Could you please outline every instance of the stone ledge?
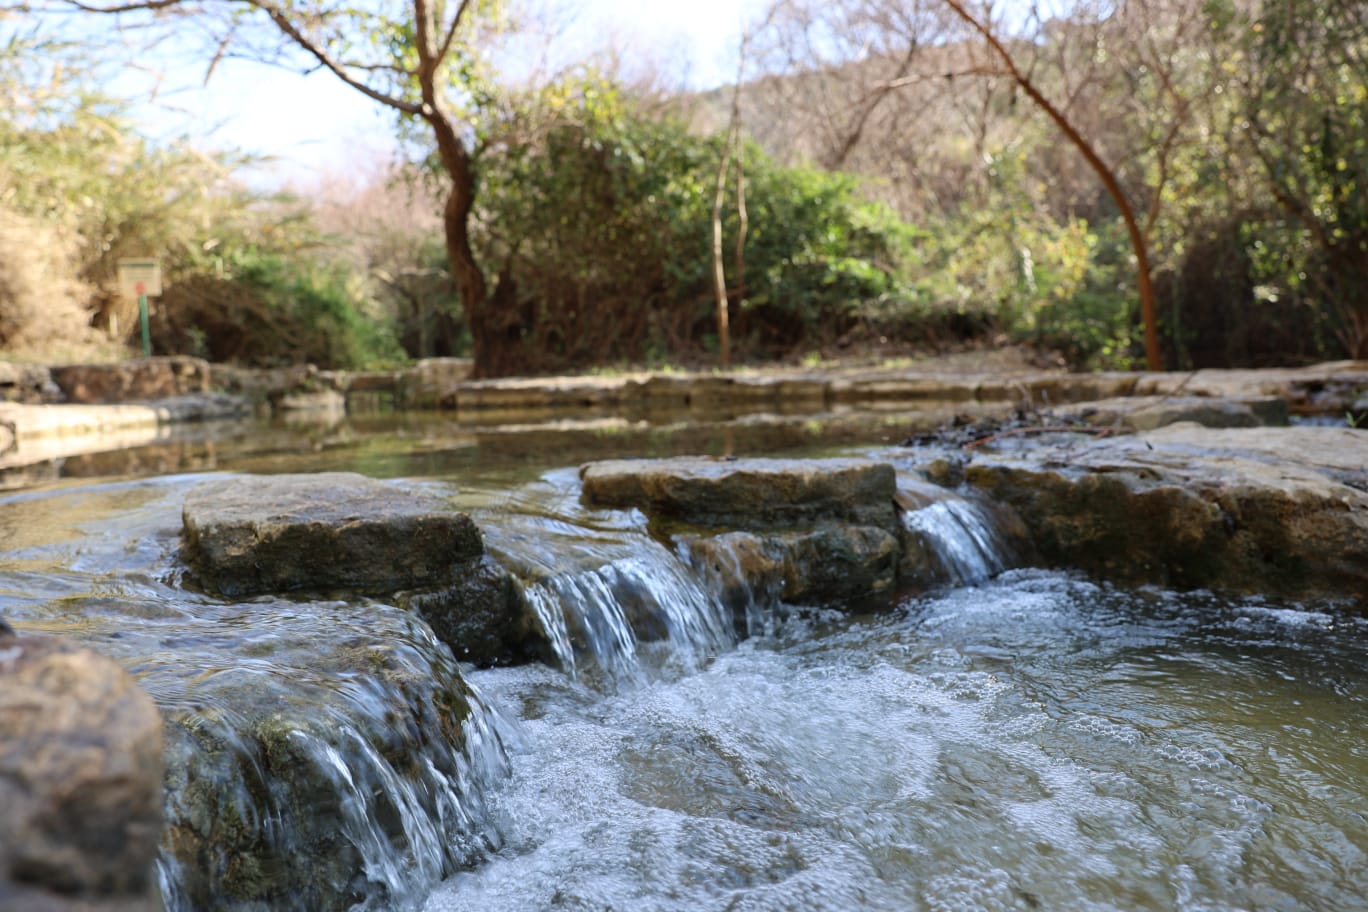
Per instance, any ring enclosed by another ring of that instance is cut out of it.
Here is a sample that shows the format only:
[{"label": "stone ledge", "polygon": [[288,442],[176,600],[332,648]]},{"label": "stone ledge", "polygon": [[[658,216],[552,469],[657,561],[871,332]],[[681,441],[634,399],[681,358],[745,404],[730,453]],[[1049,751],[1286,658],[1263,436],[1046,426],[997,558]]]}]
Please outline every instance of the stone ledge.
[{"label": "stone ledge", "polygon": [[864,459],[752,459],[736,460],[701,457],[682,457],[658,460],[613,460],[587,464],[580,469],[584,501],[591,506],[640,509],[650,518],[704,526],[754,529],[781,529],[827,521],[896,530],[894,469],[889,465]]},{"label": "stone ledge", "polygon": [[230,596],[313,590],[345,590],[381,594],[451,583],[457,568],[483,555],[482,536],[468,516],[454,511],[444,497],[413,492],[351,473],[325,473],[308,475],[239,476],[200,485],[187,496],[183,511],[185,556],[206,586]]},{"label": "stone ledge", "polygon": [[1078,568],[1120,581],[1183,587],[1205,587],[1290,598],[1326,597],[1368,601],[1368,433],[1344,428],[1279,428],[1211,429],[1182,422],[1143,434],[1097,440],[1061,442],[1009,453],[976,453],[964,471],[967,484],[1019,511],[1041,556],[1051,564]]}]

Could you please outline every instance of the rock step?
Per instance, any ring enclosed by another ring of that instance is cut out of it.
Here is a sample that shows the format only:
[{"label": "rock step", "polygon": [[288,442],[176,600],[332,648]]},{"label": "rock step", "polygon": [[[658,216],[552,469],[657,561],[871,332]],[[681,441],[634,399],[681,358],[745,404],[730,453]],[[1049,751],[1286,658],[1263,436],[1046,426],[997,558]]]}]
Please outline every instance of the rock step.
[{"label": "rock step", "polygon": [[732,459],[700,457],[653,460],[612,460],[586,464],[580,471],[585,503],[595,507],[637,508],[650,517],[695,525],[741,529],[785,529],[822,522],[836,522],[892,530],[897,529],[894,501],[896,486],[895,471],[890,464],[860,459]]},{"label": "rock step", "polygon": [[446,498],[434,494],[417,493],[351,472],[268,476],[238,476],[202,484],[188,494],[183,508],[184,554],[205,585],[226,595],[341,589],[380,594],[452,583],[455,570],[483,555],[482,535],[469,517],[452,509]]},{"label": "rock step", "polygon": [[1203,587],[1288,598],[1348,598],[1368,607],[1368,432],[1324,427],[1212,429],[1182,422],[1142,434],[1085,441],[1075,440],[1005,453],[976,452],[963,473],[967,483],[997,501],[1011,505],[1022,518],[1039,553],[1050,564],[1081,569],[1117,581],[1181,587]]}]

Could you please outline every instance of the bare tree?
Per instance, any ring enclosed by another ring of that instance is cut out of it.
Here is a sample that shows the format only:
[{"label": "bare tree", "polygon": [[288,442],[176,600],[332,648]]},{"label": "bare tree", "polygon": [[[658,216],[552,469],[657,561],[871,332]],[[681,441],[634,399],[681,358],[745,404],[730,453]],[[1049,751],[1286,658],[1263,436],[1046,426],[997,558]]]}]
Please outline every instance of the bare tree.
[{"label": "bare tree", "polygon": [[[1208,42],[1198,0],[1060,0],[1047,15],[1039,4],[1002,6],[971,0],[851,0],[835,3],[776,0],[775,24],[764,46],[764,70],[778,75],[747,86],[756,127],[770,147],[867,175],[870,187],[908,219],[961,212],[987,197],[997,154],[1023,141],[1019,97],[1041,111],[1068,142],[1033,148],[1038,192],[1058,218],[1082,213],[1092,220],[1119,212],[1134,254],[1148,365],[1160,366],[1152,258],[1177,162],[1196,144],[1192,100],[1183,91]],[[1078,154],[1089,167],[1073,167]]]}]

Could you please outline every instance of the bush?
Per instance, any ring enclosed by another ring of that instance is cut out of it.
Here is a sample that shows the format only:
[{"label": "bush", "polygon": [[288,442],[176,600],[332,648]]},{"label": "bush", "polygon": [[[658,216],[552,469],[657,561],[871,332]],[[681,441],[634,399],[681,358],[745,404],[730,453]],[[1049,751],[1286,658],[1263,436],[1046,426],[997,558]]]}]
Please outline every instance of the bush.
[{"label": "bush", "polygon": [[403,354],[388,327],[364,314],[365,301],[358,294],[346,270],[250,248],[222,257],[216,271],[193,273],[167,287],[152,321],[154,349],[161,353],[190,354],[218,361],[265,367],[307,362],[329,369],[363,368],[400,360]]},{"label": "bush", "polygon": [[[711,217],[722,139],[693,136],[679,123],[647,116],[608,86],[592,82],[558,90],[551,104],[544,95],[528,99],[499,125],[523,140],[495,147],[481,162],[479,253],[491,274],[499,274],[513,298],[512,321],[523,340],[527,372],[553,371],[606,363],[705,358],[716,344]],[[777,165],[756,147],[747,146],[744,157],[748,226],[742,275],[732,253],[739,227],[734,176],[728,182],[723,231],[735,350],[743,357],[770,357],[804,351],[837,337],[861,321],[896,323],[912,300],[905,270],[915,234],[886,209],[859,199],[855,181],[844,175]]]}]

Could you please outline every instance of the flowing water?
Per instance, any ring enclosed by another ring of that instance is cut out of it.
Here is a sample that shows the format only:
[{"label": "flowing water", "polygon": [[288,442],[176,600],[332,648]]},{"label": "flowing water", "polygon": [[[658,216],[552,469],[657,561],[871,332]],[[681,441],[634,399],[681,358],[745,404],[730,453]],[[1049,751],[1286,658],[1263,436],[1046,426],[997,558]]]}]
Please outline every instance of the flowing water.
[{"label": "flowing water", "polygon": [[[983,510],[971,501],[945,499],[905,517],[943,562],[952,586],[894,601],[885,613],[855,617],[782,604],[757,592],[742,631],[686,559],[650,537],[639,513],[583,509],[574,471],[545,465],[575,447],[539,443],[540,457],[477,459],[469,443],[418,447],[375,443],[363,460],[251,455],[247,469],[362,468],[450,487],[485,530],[490,553],[516,572],[552,643],[558,666],[461,671],[420,619],[380,599],[222,599],[194,591],[176,556],[183,497],[204,475],[58,484],[0,499],[0,613],[22,630],[69,634],[127,665],[168,715],[168,837],[160,868],[168,908],[313,908],[338,895],[364,909],[489,910],[1368,910],[1368,624],[1325,605],[1292,606],[1190,593],[1118,590],[1060,573],[1012,566]],[[318,888],[286,893],[279,857],[309,859]],[[728,451],[774,453],[774,437],[742,438],[725,441]],[[234,905],[240,892],[270,899]],[[675,440],[650,451],[689,448]]]},{"label": "flowing water", "polygon": [[486,797],[505,847],[434,893],[426,910],[612,909],[616,910],[1363,909],[1368,901],[1368,735],[1364,734],[1366,625],[1332,615],[1158,592],[1125,593],[1052,572],[1018,570],[981,585],[918,598],[877,619],[793,619],[771,637],[749,639],[694,671],[603,694],[543,667],[489,671],[474,676],[488,698],[520,715],[508,779]]}]

